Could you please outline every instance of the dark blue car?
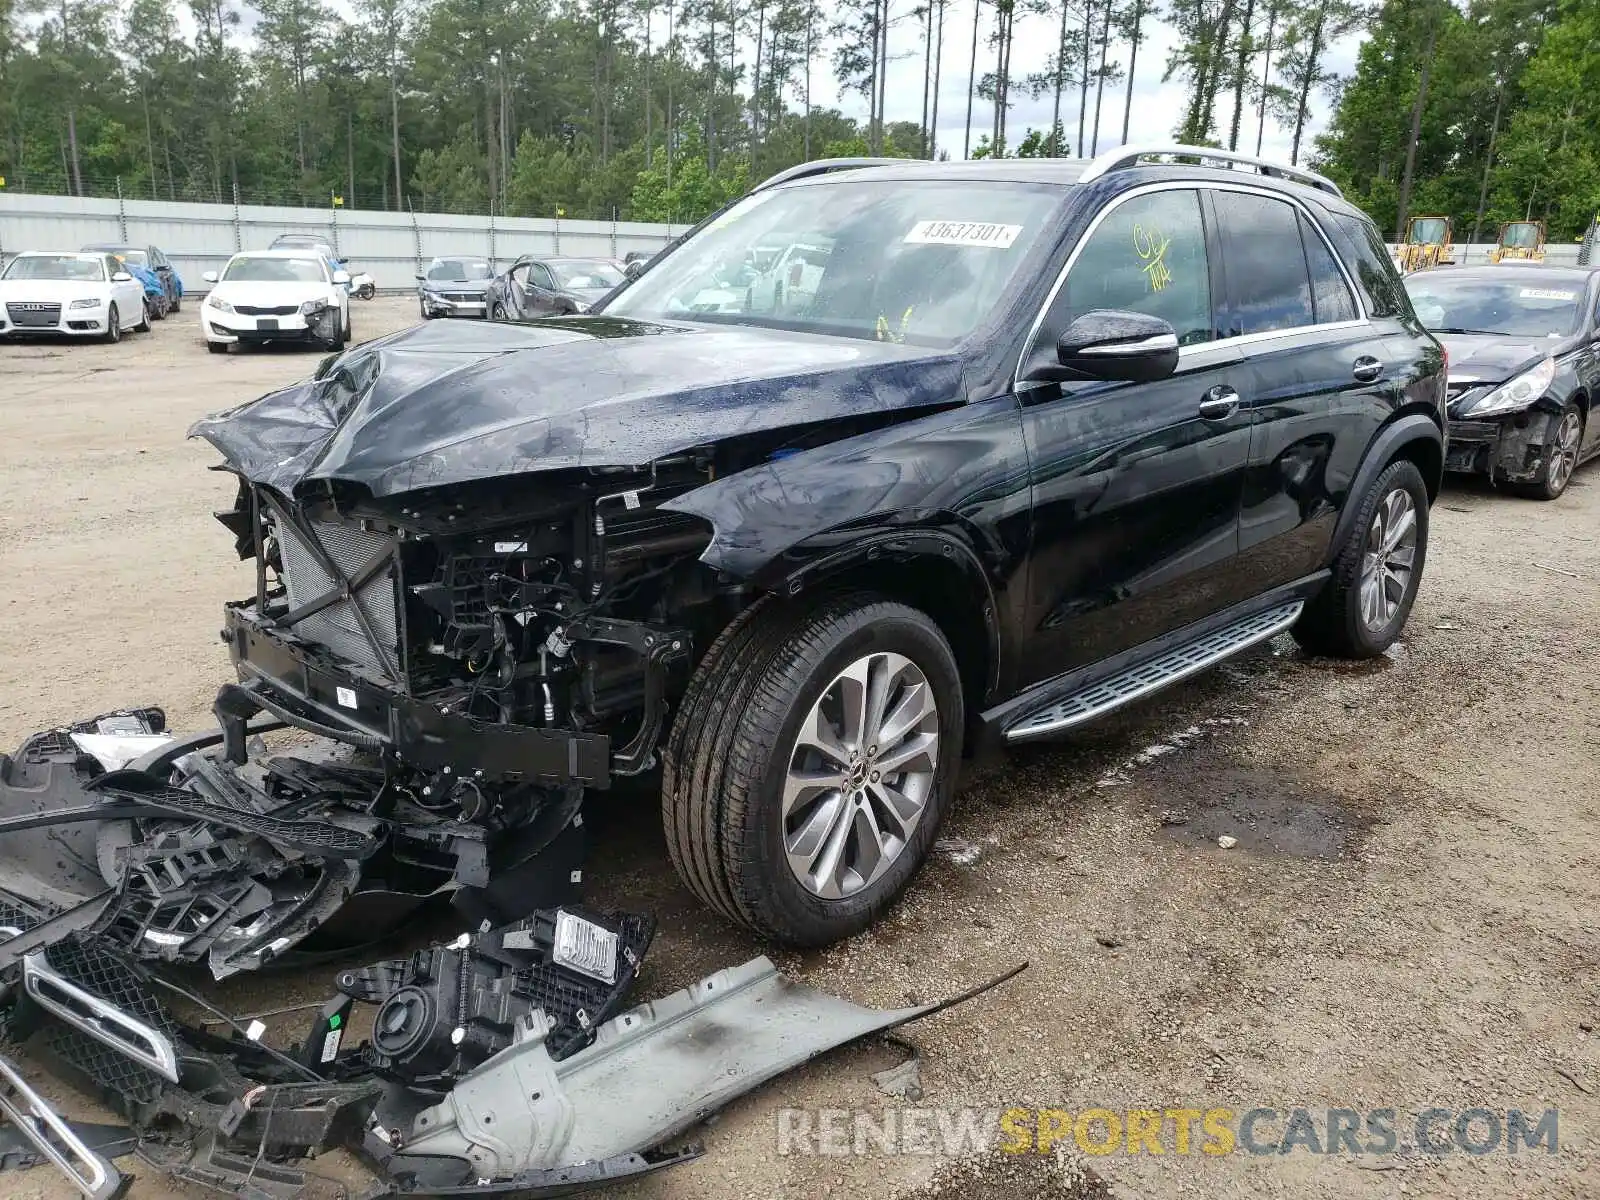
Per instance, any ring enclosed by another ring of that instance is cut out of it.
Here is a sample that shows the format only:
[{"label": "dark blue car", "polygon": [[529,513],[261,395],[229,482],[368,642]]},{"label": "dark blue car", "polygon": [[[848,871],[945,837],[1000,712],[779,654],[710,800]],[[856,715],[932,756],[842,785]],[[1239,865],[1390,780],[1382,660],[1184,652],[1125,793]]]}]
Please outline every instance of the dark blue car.
[{"label": "dark blue car", "polygon": [[84,251],[114,254],[124,262],[130,273],[144,285],[151,318],[161,319],[168,314],[180,311],[184,290],[183,283],[175,267],[159,248],[151,245],[141,246],[122,244],[95,244],[82,247]]}]

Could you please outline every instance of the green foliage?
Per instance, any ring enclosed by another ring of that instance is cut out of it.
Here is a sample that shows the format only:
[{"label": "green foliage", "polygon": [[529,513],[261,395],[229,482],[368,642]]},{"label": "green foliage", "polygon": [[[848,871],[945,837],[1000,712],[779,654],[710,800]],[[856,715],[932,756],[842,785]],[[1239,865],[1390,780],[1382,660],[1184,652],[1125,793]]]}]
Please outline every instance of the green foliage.
[{"label": "green foliage", "polygon": [[1435,46],[1414,158],[1410,215],[1449,214],[1458,241],[1469,240],[1482,210],[1480,240],[1493,240],[1501,222],[1531,217],[1547,221],[1552,241],[1578,238],[1600,204],[1600,7],[1587,0],[1474,0],[1464,11],[1446,0],[1387,0],[1377,12],[1329,128],[1318,141],[1319,164],[1391,234],[1400,223],[1399,199],[1426,47],[1432,34]]}]

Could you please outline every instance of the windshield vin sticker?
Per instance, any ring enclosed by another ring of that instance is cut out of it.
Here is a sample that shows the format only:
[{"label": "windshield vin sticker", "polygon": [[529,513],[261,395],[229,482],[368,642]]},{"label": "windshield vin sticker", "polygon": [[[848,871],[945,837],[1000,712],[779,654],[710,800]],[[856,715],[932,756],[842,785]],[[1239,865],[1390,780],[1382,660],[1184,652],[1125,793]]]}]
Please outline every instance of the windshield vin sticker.
[{"label": "windshield vin sticker", "polygon": [[905,244],[929,244],[985,247],[1007,249],[1013,244],[1022,231],[1022,226],[981,222],[927,220],[916,223],[903,239]]},{"label": "windshield vin sticker", "polygon": [[1538,288],[1522,288],[1519,293],[1519,298],[1559,301],[1572,301],[1577,299],[1578,293],[1573,291]]}]

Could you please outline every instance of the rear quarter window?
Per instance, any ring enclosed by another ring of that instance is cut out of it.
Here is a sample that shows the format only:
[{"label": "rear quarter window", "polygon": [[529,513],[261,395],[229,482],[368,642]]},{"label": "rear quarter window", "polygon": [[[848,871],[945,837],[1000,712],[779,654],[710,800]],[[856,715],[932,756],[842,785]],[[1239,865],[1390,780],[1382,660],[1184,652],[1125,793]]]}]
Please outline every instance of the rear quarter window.
[{"label": "rear quarter window", "polygon": [[1331,230],[1373,317],[1409,317],[1411,313],[1409,301],[1380,234],[1371,220],[1334,212],[1324,226]]}]

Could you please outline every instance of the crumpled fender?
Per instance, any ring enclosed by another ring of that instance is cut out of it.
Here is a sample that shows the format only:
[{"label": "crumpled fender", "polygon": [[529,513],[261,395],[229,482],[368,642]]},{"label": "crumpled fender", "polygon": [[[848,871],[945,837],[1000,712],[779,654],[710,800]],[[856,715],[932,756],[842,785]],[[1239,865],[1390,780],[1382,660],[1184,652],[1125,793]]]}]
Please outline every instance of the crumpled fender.
[{"label": "crumpled fender", "polygon": [[700,517],[712,527],[712,537],[700,560],[723,574],[771,591],[795,594],[821,578],[871,559],[926,556],[947,559],[963,571],[984,615],[994,661],[999,662],[1000,594],[1026,549],[1029,515],[1029,483],[1015,398],[1004,397],[957,407],[771,461],[712,482],[666,502],[661,507]]}]

